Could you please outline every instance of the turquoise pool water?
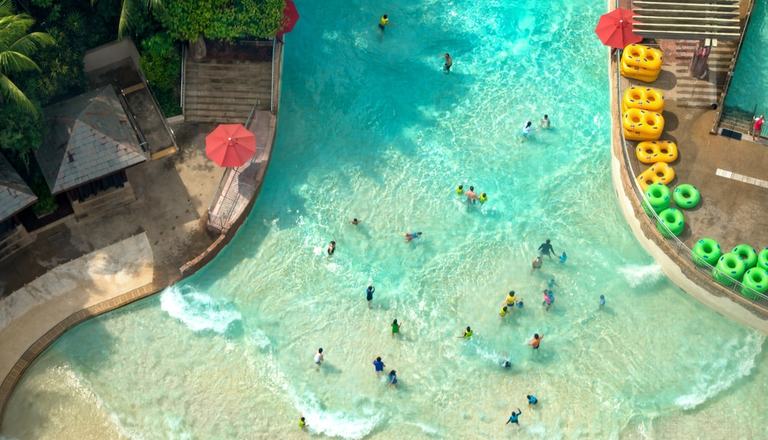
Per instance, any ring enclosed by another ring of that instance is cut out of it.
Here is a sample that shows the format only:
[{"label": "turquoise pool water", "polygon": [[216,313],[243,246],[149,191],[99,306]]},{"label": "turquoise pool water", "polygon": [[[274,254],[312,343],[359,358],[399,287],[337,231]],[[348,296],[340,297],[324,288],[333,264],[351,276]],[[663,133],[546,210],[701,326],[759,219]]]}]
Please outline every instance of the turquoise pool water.
[{"label": "turquoise pool water", "polygon": [[[708,310],[670,284],[631,235],[617,207],[610,180],[609,123],[606,53],[592,33],[604,5],[587,0],[531,1],[392,1],[385,4],[331,0],[324,2],[298,1],[302,17],[287,43],[278,139],[270,170],[257,206],[231,245],[201,272],[158,295],[78,326],[50,348],[28,372],[11,401],[3,423],[3,435],[16,438],[304,438],[296,423],[301,413],[307,418],[310,433],[325,437],[386,439],[397,438],[765,438],[768,385],[763,337]],[[545,259],[543,270],[531,273],[530,260],[545,237],[570,255],[565,265]],[[371,362],[378,355],[400,374],[400,388],[391,390],[374,374]],[[459,182],[489,194],[486,205],[469,206],[452,193]],[[497,312],[508,289],[516,289],[527,305],[502,321]],[[537,122],[547,112],[554,126],[523,141],[520,131],[527,118]],[[556,302],[548,313],[541,307],[541,290],[554,277]],[[392,25],[382,37],[376,28],[377,16],[388,12]],[[441,55],[448,50],[454,57],[453,73],[443,75]],[[521,426],[503,425],[511,409],[522,408]],[[545,336],[538,354],[525,345],[535,331]],[[327,361],[318,372],[311,360],[318,347],[324,347]],[[402,238],[405,231],[423,231],[423,239],[408,245]],[[366,306],[365,288],[371,282],[377,287],[371,310]],[[400,338],[390,336],[390,322],[396,318],[403,324]],[[541,403],[532,411],[524,404],[528,393],[536,393]],[[467,324],[476,334],[468,343],[459,337]],[[332,258],[324,254],[330,239],[339,244]],[[598,311],[598,295],[606,294],[608,307]],[[507,371],[499,363],[506,358],[513,364]],[[363,220],[358,227],[348,223],[353,216]]]},{"label": "turquoise pool water", "polygon": [[757,0],[754,5],[746,35],[740,51],[739,57],[726,98],[726,106],[739,108],[749,112],[768,113],[768,64],[765,57],[766,49],[768,45],[768,6],[765,1]]}]

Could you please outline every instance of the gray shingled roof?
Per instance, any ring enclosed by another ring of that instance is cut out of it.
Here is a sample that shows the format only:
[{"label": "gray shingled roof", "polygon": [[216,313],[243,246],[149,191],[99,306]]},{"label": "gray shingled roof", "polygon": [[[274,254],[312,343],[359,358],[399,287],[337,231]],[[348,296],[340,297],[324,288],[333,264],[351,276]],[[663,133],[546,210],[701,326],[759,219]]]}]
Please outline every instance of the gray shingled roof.
[{"label": "gray shingled roof", "polygon": [[146,156],[140,147],[137,136],[112,86],[106,86],[45,108],[44,112],[47,125],[47,132],[42,145],[36,152],[36,156],[45,178],[53,194],[77,187],[85,183],[147,160]]},{"label": "gray shingled roof", "polygon": [[38,199],[16,172],[9,162],[0,153],[0,221],[4,220],[32,204]]}]

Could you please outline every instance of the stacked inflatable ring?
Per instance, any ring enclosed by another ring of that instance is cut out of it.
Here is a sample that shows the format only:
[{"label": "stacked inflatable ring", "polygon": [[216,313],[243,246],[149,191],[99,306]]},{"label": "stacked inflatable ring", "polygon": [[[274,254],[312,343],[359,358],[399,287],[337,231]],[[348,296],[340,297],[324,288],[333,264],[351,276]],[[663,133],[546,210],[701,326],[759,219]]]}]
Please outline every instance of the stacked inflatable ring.
[{"label": "stacked inflatable ring", "polygon": [[639,175],[637,176],[637,180],[643,191],[647,190],[649,186],[655,183],[661,183],[667,185],[675,178],[675,173],[673,168],[664,162],[657,162]]},{"label": "stacked inflatable ring", "polygon": [[622,76],[650,83],[656,81],[660,73],[663,60],[663,53],[657,49],[638,44],[630,44],[624,48],[622,53],[620,71]]},{"label": "stacked inflatable ring", "polygon": [[647,141],[639,142],[636,148],[636,158],[642,163],[647,164],[651,164],[659,162],[663,162],[670,163],[674,161],[678,158],[678,151],[676,143],[671,141],[664,140],[662,141]]},{"label": "stacked inflatable ring", "polygon": [[717,263],[722,253],[719,243],[713,239],[704,237],[697,241],[692,250],[692,259],[695,264],[699,266],[704,266],[708,265],[713,266]]},{"label": "stacked inflatable ring", "polygon": [[661,113],[664,109],[664,98],[661,92],[654,88],[635,86],[631,86],[625,90],[622,101],[622,111],[625,111],[630,108],[636,108]]},{"label": "stacked inflatable ring", "polygon": [[643,110],[636,108],[630,108],[624,112],[622,120],[623,133],[626,140],[641,141],[647,141],[658,140],[662,133],[665,124],[664,119],[661,113]]},{"label": "stacked inflatable ring", "polygon": [[757,265],[758,257],[756,252],[752,246],[745,244],[740,244],[733,248],[731,252],[739,257],[743,262],[745,266],[745,269],[751,269]]},{"label": "stacked inflatable ring", "polygon": [[726,286],[730,286],[733,285],[733,280],[741,280],[746,270],[745,264],[744,263],[739,256],[733,253],[726,253],[720,257],[712,273],[713,277],[717,282]]}]

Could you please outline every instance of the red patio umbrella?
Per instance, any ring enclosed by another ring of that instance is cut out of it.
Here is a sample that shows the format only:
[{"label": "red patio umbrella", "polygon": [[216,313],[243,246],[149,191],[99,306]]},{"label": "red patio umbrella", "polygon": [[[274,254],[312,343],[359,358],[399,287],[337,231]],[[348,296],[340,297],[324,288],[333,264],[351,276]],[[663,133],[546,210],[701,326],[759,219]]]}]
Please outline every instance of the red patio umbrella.
[{"label": "red patio umbrella", "polygon": [[286,33],[291,32],[296,24],[299,18],[298,11],[293,0],[285,0],[285,7],[283,13],[283,20],[282,25],[280,29],[277,33],[278,38],[279,37]]},{"label": "red patio umbrella", "polygon": [[206,155],[214,162],[223,167],[236,167],[244,164],[256,153],[256,144],[255,135],[244,127],[242,124],[221,124],[206,136]]},{"label": "red patio umbrella", "polygon": [[642,42],[642,37],[636,34],[632,31],[633,17],[633,11],[626,9],[617,8],[610,12],[601,16],[599,21],[595,29],[595,32],[603,44],[613,48],[617,48],[622,49],[629,44]]}]

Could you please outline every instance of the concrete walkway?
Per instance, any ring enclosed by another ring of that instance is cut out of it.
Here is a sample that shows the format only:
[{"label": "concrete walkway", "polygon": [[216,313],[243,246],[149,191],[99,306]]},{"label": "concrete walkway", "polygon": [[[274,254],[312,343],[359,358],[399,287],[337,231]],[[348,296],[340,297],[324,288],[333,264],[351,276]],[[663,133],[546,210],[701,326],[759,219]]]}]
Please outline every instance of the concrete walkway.
[{"label": "concrete walkway", "polygon": [[147,234],[142,233],[83,256],[53,269],[0,301],[0,378],[5,378],[28,349],[59,323],[74,313],[104,302],[130,291],[152,283],[154,273],[153,266],[153,256]]}]

